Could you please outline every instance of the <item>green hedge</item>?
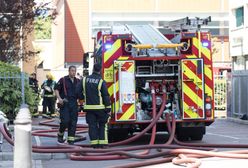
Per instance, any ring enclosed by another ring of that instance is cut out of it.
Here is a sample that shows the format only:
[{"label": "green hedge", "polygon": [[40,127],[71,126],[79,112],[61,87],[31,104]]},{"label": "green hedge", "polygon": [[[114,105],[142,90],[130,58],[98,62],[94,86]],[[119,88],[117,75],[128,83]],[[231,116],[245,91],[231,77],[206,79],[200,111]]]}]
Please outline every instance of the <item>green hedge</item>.
[{"label": "green hedge", "polygon": [[[21,72],[19,68],[17,67],[0,61],[0,110],[3,111],[7,115],[10,120],[13,120],[17,113],[19,109],[22,102],[21,83],[21,79],[17,79],[17,77],[21,77]],[[29,86],[28,80],[28,76],[29,75],[25,74],[25,103],[28,104],[31,113],[33,113],[36,106],[37,104],[38,106],[38,101],[37,96]]]}]

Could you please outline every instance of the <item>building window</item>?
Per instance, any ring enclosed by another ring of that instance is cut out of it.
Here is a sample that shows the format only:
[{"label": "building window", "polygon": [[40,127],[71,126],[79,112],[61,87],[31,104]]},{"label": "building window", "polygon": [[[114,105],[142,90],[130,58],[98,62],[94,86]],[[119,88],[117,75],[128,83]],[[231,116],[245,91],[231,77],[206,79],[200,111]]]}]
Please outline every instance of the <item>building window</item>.
[{"label": "building window", "polygon": [[241,37],[237,37],[233,38],[233,39],[232,43],[233,41],[233,46],[242,46],[243,44],[243,38]]},{"label": "building window", "polygon": [[241,56],[236,56],[238,57],[233,57],[233,67],[234,71],[240,71],[245,70],[245,57]]},{"label": "building window", "polygon": [[244,7],[240,7],[240,8],[235,9],[236,23],[236,27],[242,26],[244,23]]}]

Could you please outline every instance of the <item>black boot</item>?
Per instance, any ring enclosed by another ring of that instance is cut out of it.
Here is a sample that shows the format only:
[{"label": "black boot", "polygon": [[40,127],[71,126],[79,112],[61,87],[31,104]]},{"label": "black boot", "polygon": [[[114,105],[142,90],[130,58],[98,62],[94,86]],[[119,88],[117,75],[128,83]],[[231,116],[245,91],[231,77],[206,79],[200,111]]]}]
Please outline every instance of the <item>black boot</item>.
[{"label": "black boot", "polygon": [[64,136],[63,135],[59,135],[59,133],[57,139],[58,137],[57,141],[58,139],[58,143],[64,143],[65,141]]}]

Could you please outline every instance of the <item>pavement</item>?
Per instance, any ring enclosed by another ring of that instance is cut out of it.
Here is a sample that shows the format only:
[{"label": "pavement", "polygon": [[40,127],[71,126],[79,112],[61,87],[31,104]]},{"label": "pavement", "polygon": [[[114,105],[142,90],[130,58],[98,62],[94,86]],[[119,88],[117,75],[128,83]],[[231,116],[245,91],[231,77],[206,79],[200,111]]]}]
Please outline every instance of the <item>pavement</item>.
[{"label": "pavement", "polygon": [[[213,158],[201,159],[201,163],[200,168],[247,168],[248,163],[247,159],[235,159],[225,158],[221,158],[211,157]],[[175,165],[172,163],[167,163],[165,164],[160,164],[152,166],[146,166],[142,168],[159,168],[163,167],[170,168],[181,168],[185,166],[181,166]]]},{"label": "pavement", "polygon": [[[2,144],[0,143],[0,168],[2,167],[5,168],[12,168],[13,166],[13,151],[14,149],[4,138]],[[47,160],[67,159],[68,158],[67,154],[61,153],[32,153],[32,168],[43,168],[42,163],[42,161]],[[49,138],[33,136],[32,139],[32,144],[34,145],[51,144],[55,145],[57,144],[57,140],[54,138]],[[44,126],[39,125],[39,122],[43,120],[45,120],[41,117],[37,118],[33,118],[32,121],[32,130],[39,130],[50,129],[50,127]],[[13,134],[14,125],[9,125],[10,132]],[[58,123],[58,119],[56,119],[57,124]]]},{"label": "pavement", "polygon": [[[32,160],[33,168],[48,168],[45,163],[52,162],[56,163],[56,166],[59,167],[66,164],[67,163],[71,163],[69,164],[75,163],[73,162],[69,162],[68,155],[63,153],[32,153]],[[200,167],[202,168],[209,167],[222,167],[229,168],[237,166],[237,163],[239,168],[244,168],[241,166],[247,167],[248,163],[248,160],[242,159],[227,159],[213,158],[209,158],[207,159],[203,159],[204,165]],[[7,168],[12,168],[13,166],[13,147],[5,141],[4,139],[2,144],[0,143],[1,148],[0,149],[0,167]],[[34,136],[36,137],[32,137],[32,143],[38,145],[55,145],[56,143],[56,139],[54,138],[38,137]],[[43,119],[39,118],[34,118],[32,124],[33,130],[40,129],[48,129],[51,127],[41,126],[39,124],[39,122]],[[235,122],[241,124],[248,124],[248,120],[243,120],[231,118],[227,118],[228,121]],[[165,165],[168,167],[180,167],[175,165],[174,166],[171,162],[166,164],[162,164],[159,166],[163,166]],[[13,133],[13,125],[10,125],[10,129]],[[78,121],[81,123],[86,122],[82,119]],[[89,143],[89,139],[83,142],[85,143]],[[157,167],[160,165],[155,165],[157,166],[148,166],[151,167]],[[75,168],[77,167],[73,164],[73,167]],[[219,161],[224,160],[223,163]],[[221,120],[225,120],[223,119],[218,119]],[[215,165],[218,164],[218,166]]]}]

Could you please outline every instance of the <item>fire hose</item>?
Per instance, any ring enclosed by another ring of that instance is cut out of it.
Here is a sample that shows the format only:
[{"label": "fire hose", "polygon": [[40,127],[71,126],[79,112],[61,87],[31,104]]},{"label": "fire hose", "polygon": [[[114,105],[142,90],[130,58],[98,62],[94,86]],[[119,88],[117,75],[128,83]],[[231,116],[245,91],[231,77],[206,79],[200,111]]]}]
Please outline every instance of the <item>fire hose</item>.
[{"label": "fire hose", "polygon": [[[98,149],[93,149],[89,148],[88,149],[89,145],[76,145],[54,146],[38,146],[34,145],[32,146],[33,152],[46,153],[72,153],[70,157],[73,160],[101,160],[133,158],[142,159],[149,159],[153,158],[162,157],[162,159],[155,159],[147,161],[140,163],[134,163],[123,166],[118,165],[118,167],[134,167],[143,166],[161,163],[169,162],[173,161],[174,164],[190,163],[190,167],[200,167],[200,160],[197,158],[210,157],[242,158],[248,159],[247,150],[239,151],[222,152],[206,151],[211,149],[205,147],[234,148],[248,148],[248,144],[211,144],[191,143],[187,143],[179,141],[175,138],[176,122],[173,114],[167,114],[166,121],[168,129],[170,136],[167,142],[164,144],[159,145],[155,144],[156,124],[159,119],[163,113],[166,102],[166,92],[163,92],[163,101],[160,110],[156,116],[156,110],[153,110],[153,120],[141,133],[134,136],[123,141],[112,143],[110,145],[111,147],[119,145],[123,145],[132,142],[136,140],[152,129],[152,133],[149,145],[143,145],[130,147],[120,148]],[[14,145],[11,135],[7,129],[5,124],[0,124],[0,131],[3,135],[6,140],[12,145]],[[43,136],[56,137],[50,134],[50,136],[45,133],[57,132],[57,129],[53,129],[49,130],[38,130],[31,133],[36,136]],[[85,133],[87,130],[85,125],[79,125],[79,128],[77,129],[77,133]],[[150,149],[156,149],[161,151],[154,154],[150,154]],[[155,94],[152,93],[153,101],[153,109],[157,109],[154,107],[155,103]],[[133,153],[129,151],[138,151],[140,150],[146,150],[139,153]],[[48,124],[52,120],[44,122],[44,124]],[[177,145],[170,144],[174,141]],[[82,141],[86,137],[81,137],[80,137]],[[49,126],[57,126],[53,124]],[[169,120],[171,117],[171,121]]]}]

